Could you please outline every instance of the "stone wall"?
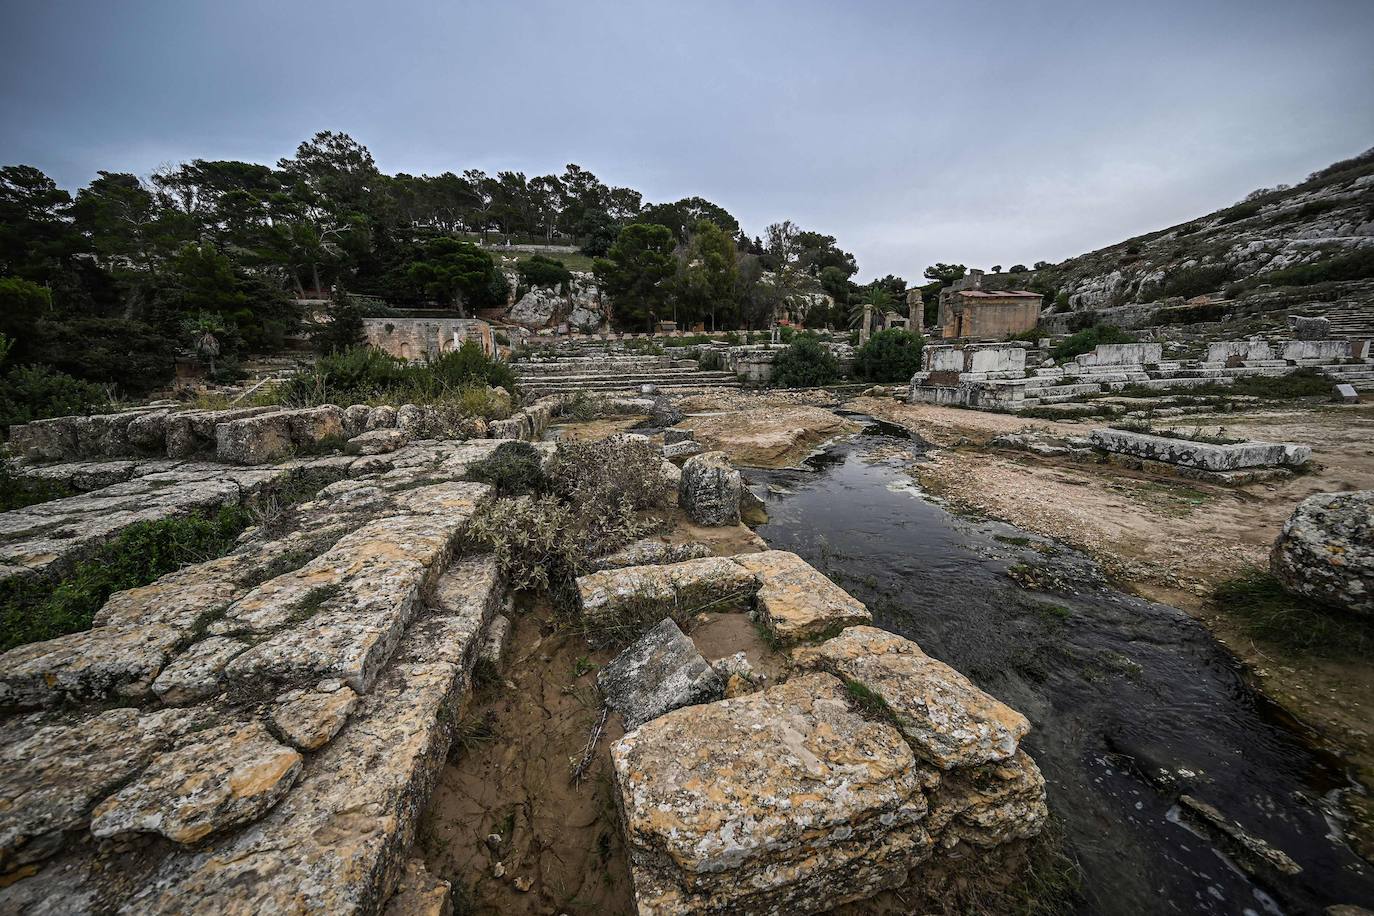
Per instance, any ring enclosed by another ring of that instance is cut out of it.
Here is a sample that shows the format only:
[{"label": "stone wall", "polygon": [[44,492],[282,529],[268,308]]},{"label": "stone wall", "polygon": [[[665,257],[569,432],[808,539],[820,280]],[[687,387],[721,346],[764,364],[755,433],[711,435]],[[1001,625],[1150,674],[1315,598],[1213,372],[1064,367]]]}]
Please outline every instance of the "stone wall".
[{"label": "stone wall", "polygon": [[490,325],[480,319],[442,318],[397,318],[364,318],[364,325],[368,344],[396,357],[417,361],[435,357],[457,349],[467,340],[475,340],[487,355],[496,353],[495,342]]}]

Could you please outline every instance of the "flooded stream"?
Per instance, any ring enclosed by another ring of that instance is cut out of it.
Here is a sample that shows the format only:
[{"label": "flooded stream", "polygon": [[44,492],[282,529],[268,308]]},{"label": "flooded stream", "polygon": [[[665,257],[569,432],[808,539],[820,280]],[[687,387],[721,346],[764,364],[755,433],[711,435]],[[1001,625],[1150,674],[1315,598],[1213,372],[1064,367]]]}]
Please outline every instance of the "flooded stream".
[{"label": "flooded stream", "polygon": [[[904,470],[922,449],[895,429],[879,423],[809,459],[806,471],[746,471],[755,492],[765,491],[769,522],[757,530],[772,546],[797,552],[867,604],[879,626],[908,637],[1029,717],[1035,729],[1024,743],[1047,777],[1051,803],[1084,874],[1085,912],[1114,914],[1177,913],[1236,914],[1318,913],[1331,904],[1374,906],[1374,870],[1339,839],[1339,796],[1355,786],[1338,760],[1314,750],[1279,709],[1246,685],[1235,662],[1201,625],[1180,611],[1113,590],[1089,557],[1003,524],[959,518],[922,494]],[[1231,823],[1233,836],[1201,814],[1199,803],[1212,807]],[[1261,848],[1245,849],[1253,837],[1288,857]]]}]

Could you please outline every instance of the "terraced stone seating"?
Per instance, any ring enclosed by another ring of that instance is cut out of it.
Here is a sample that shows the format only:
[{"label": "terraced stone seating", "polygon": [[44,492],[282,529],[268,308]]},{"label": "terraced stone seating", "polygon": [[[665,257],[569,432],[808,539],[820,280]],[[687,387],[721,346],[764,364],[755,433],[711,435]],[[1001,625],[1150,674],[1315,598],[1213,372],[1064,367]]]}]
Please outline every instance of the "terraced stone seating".
[{"label": "terraced stone seating", "polygon": [[637,391],[647,384],[659,389],[676,390],[716,387],[737,388],[738,382],[733,372],[701,370],[695,360],[624,355],[626,356],[572,357],[514,363],[512,367],[518,375],[522,389],[539,394],[552,394],[576,392],[614,392]]},{"label": "terraced stone seating", "polygon": [[[335,459],[340,478],[278,520],[247,531],[231,553],[110,597],[90,630],[12,649],[0,658],[0,911],[22,913],[378,913],[402,876],[415,825],[445,758],[471,670],[504,591],[493,556],[456,553],[469,519],[491,495],[488,485],[460,481],[467,468],[501,443],[485,441],[413,444],[387,455]],[[76,499],[104,499],[99,490]]]}]

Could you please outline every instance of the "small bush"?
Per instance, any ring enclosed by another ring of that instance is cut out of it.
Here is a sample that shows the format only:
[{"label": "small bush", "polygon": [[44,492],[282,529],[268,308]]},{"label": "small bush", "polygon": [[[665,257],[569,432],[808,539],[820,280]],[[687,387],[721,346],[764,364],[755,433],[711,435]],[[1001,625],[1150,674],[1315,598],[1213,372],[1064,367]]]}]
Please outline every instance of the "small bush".
[{"label": "small bush", "polygon": [[813,334],[796,335],[792,343],[782,351],[774,362],[772,381],[775,386],[789,388],[820,387],[831,383],[839,376],[839,365],[832,353]]},{"label": "small bush", "polygon": [[109,398],[100,386],[80,380],[44,365],[23,365],[10,369],[0,380],[0,429],[34,420],[67,415],[83,415],[102,411],[110,406]]},{"label": "small bush", "polygon": [[1220,220],[1221,224],[1228,224],[1257,215],[1262,209],[1261,203],[1257,201],[1246,201],[1231,207],[1221,213]]},{"label": "small bush", "polygon": [[854,365],[856,374],[868,380],[878,382],[906,382],[920,369],[922,348],[924,343],[923,336],[898,328],[878,332],[863,346],[856,351]]},{"label": "small bush", "polygon": [[1275,286],[1308,286],[1326,282],[1366,280],[1374,277],[1374,248],[1365,248],[1353,252],[1310,263],[1296,265],[1256,275],[1232,287],[1229,291],[1240,292],[1257,286],[1263,283]]},{"label": "small bush", "polygon": [[90,558],[79,563],[56,584],[40,577],[13,578],[0,584],[0,650],[88,629],[97,610],[116,591],[147,585],[159,577],[191,563],[201,562],[228,552],[238,535],[254,518],[245,506],[225,506],[213,514],[198,514],[131,525]]},{"label": "small bush", "polygon": [[469,480],[491,484],[499,497],[505,497],[536,494],[545,490],[548,482],[543,470],[541,457],[529,443],[512,441],[498,446],[489,457],[469,466],[466,476]]},{"label": "small bush", "polygon": [[1121,344],[1137,342],[1137,337],[1113,325],[1096,325],[1073,334],[1053,348],[1052,355],[1056,362],[1062,362],[1092,351],[1100,344]]},{"label": "small bush", "polygon": [[1230,265],[1221,264],[1192,267],[1176,271],[1167,275],[1158,293],[1165,298],[1176,297],[1189,298],[1221,289],[1234,278],[1234,270]]},{"label": "small bush", "polygon": [[542,255],[535,255],[530,258],[519,262],[516,267],[516,271],[525,287],[557,288],[565,294],[569,291],[572,275],[568,268],[560,261],[548,258]]},{"label": "small bush", "polygon": [[312,367],[293,376],[281,389],[281,401],[292,406],[363,403],[472,404],[475,415],[490,416],[494,408],[487,403],[486,386],[505,388],[512,395],[516,391],[515,376],[509,365],[484,354],[478,344],[470,340],[461,347],[426,363],[410,363],[370,347],[360,347],[320,357]]},{"label": "small bush", "polygon": [[698,360],[698,369],[705,371],[719,371],[723,365],[723,358],[719,351],[712,349],[704,349],[699,353]]}]

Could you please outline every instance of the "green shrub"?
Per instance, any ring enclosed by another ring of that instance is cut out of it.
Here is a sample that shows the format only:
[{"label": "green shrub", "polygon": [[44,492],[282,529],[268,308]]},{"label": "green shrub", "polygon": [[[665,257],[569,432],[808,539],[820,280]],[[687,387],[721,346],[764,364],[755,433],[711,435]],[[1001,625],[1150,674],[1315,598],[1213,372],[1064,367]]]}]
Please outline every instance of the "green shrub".
[{"label": "green shrub", "polygon": [[1008,342],[1015,341],[1022,341],[1034,343],[1041,339],[1053,336],[1037,325],[1036,327],[1025,331],[1009,334],[1006,339]]},{"label": "green shrub", "polygon": [[1221,224],[1229,224],[1239,220],[1257,215],[1262,210],[1262,204],[1257,201],[1247,201],[1235,205],[1222,212],[1220,219]]},{"label": "green shrub", "polygon": [[220,556],[233,546],[238,535],[254,520],[252,514],[244,506],[226,506],[211,514],[197,514],[131,525],[55,584],[40,577],[11,578],[0,584],[0,650],[90,628],[95,611],[116,591],[142,586],[183,566]]},{"label": "green shrub", "polygon": [[703,349],[698,356],[698,369],[705,371],[719,371],[723,365],[723,359],[722,355],[719,351],[712,349]]},{"label": "green shrub", "polygon": [[109,400],[103,388],[97,385],[74,378],[59,371],[43,365],[24,365],[10,369],[0,380],[0,427],[7,428],[11,425],[25,423],[38,419],[69,415],[83,415],[109,408]]},{"label": "green shrub", "polygon": [[772,382],[775,386],[787,388],[819,387],[832,383],[839,374],[838,362],[830,351],[813,334],[796,335],[791,344],[779,354],[773,364]]},{"label": "green shrub", "polygon": [[1189,298],[1221,289],[1234,278],[1234,272],[1231,266],[1223,264],[1192,267],[1172,272],[1165,279],[1159,289],[1159,295],[1165,298],[1176,297]]},{"label": "green shrub", "polygon": [[519,262],[515,268],[523,285],[528,288],[536,287],[557,288],[565,294],[569,291],[572,275],[570,270],[560,261],[536,254],[530,258]]},{"label": "green shrub", "polygon": [[1201,304],[1159,308],[1152,315],[1153,324],[1189,324],[1219,321],[1224,318],[1227,308],[1226,304],[1218,302],[1212,302]]},{"label": "green shrub", "polygon": [[1062,362],[1092,351],[1098,344],[1121,344],[1138,342],[1135,336],[1113,325],[1096,325],[1073,334],[1053,348],[1052,355],[1056,362]]},{"label": "green shrub", "polygon": [[1308,286],[1326,282],[1363,280],[1374,278],[1374,248],[1366,248],[1310,263],[1296,265],[1256,275],[1232,287],[1229,291],[1239,292],[1264,284],[1276,286]]},{"label": "green shrub", "polygon": [[493,486],[498,497],[506,497],[535,494],[547,489],[548,481],[543,469],[541,456],[529,443],[512,441],[501,444],[486,458],[470,465],[465,476],[470,480],[487,483]]},{"label": "green shrub", "polygon": [[867,343],[856,351],[854,366],[856,374],[868,380],[878,382],[906,382],[920,369],[922,348],[924,343],[922,336],[899,328],[894,328],[875,333]]},{"label": "green shrub", "polygon": [[[509,365],[484,354],[477,342],[469,341],[456,350],[424,363],[411,363],[370,347],[360,347],[321,356],[312,367],[296,374],[282,388],[281,397],[284,403],[294,406],[314,406],[327,403],[342,405],[373,402],[432,404],[471,402],[480,388],[483,401],[485,386],[502,387],[515,394],[515,376]],[[484,409],[475,414],[485,416],[489,413]]]}]

